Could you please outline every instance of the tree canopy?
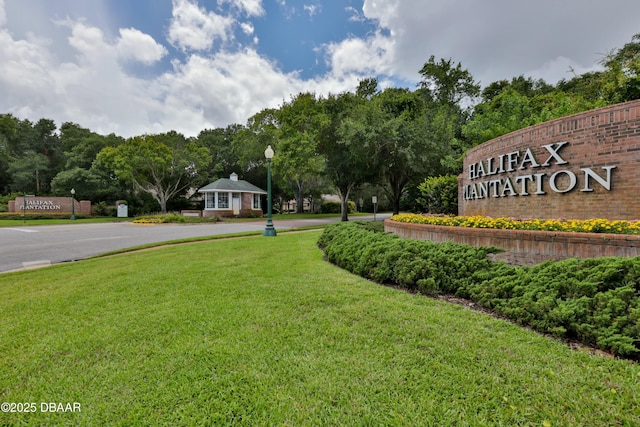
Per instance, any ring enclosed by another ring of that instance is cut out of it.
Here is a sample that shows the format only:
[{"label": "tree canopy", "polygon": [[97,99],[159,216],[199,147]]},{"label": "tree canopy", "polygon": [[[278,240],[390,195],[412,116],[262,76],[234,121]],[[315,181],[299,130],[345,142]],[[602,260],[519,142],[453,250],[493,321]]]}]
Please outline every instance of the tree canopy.
[{"label": "tree canopy", "polygon": [[210,162],[210,154],[208,148],[199,146],[193,141],[186,140],[184,136],[173,131],[168,133],[130,138],[117,147],[106,147],[98,155],[97,159],[102,163],[111,167],[118,178],[130,183],[137,189],[149,194],[159,205],[161,213],[167,212],[167,202],[173,197],[187,189],[198,175]]}]

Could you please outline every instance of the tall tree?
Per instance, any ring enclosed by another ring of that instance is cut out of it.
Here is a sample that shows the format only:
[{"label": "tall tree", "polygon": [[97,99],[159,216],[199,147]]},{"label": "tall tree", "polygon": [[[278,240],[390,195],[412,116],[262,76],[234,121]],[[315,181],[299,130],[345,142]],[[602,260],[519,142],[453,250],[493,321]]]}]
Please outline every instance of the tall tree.
[{"label": "tall tree", "polygon": [[277,109],[264,109],[248,119],[247,124],[234,136],[233,143],[234,149],[238,156],[238,162],[240,170],[238,174],[243,179],[264,189],[267,181],[267,165],[264,152],[267,146],[271,145],[275,152],[272,168],[272,193],[274,202],[291,197],[279,185],[279,169],[275,167],[276,158],[280,156],[279,142],[277,136]]},{"label": "tall tree", "polygon": [[10,141],[15,139],[17,127],[17,119],[10,114],[1,114],[0,117],[0,193],[4,193],[9,191],[9,186],[11,179],[11,177],[8,171],[10,162]]},{"label": "tall tree", "polygon": [[581,96],[591,102],[602,102],[608,105],[636,99],[640,99],[640,33],[633,36],[631,41],[621,48],[612,50],[602,58],[600,62],[604,69],[600,71],[590,72],[575,76],[568,80],[562,79],[556,86],[557,90]]},{"label": "tall tree", "polygon": [[469,116],[476,99],[480,92],[480,85],[476,83],[470,72],[462,67],[461,63],[454,64],[451,59],[447,60],[441,59],[438,63],[432,55],[420,71],[422,78],[420,85],[420,91],[425,95],[427,124],[428,134],[433,144],[439,148],[443,154],[441,163],[446,172],[457,174],[462,168],[462,156],[468,146],[462,134],[462,127]]},{"label": "tall tree", "polygon": [[304,209],[304,200],[310,191],[313,192],[313,185],[321,182],[316,178],[322,173],[324,166],[324,159],[318,151],[318,132],[322,125],[323,116],[321,103],[317,101],[314,94],[308,93],[300,93],[289,102],[284,104],[277,112],[278,156],[274,158],[274,165],[278,171],[280,178],[289,184],[296,199],[296,209],[298,213],[302,213]]},{"label": "tall tree", "polygon": [[60,126],[60,142],[64,150],[65,164],[64,169],[57,173],[51,182],[52,193],[58,195],[68,195],[69,189],[74,188],[79,196],[97,203],[106,199],[113,200],[124,197],[123,190],[117,181],[110,179],[109,172],[100,167],[95,161],[99,152],[106,147],[110,146],[115,147],[123,143],[124,139],[113,134],[106,136],[97,134],[74,123],[66,122]]},{"label": "tall tree", "polygon": [[557,118],[595,108],[602,105],[603,101],[589,101],[579,94],[556,90],[550,93],[541,93],[528,96],[510,87],[508,87],[486,102],[476,105],[473,116],[463,127],[463,133],[472,147],[489,140],[525,127]]},{"label": "tall tree", "polygon": [[124,139],[113,134],[106,136],[100,135],[78,125],[73,123],[66,122],[61,125],[60,132],[60,143],[64,149],[65,165],[65,169],[77,167],[85,169],[90,169],[93,162],[100,151],[107,146],[117,146],[124,142]]},{"label": "tall tree", "polygon": [[51,179],[63,166],[63,154],[56,131],[56,126],[52,120],[46,119],[41,119],[34,124],[28,120],[17,120],[14,137],[5,141],[11,165],[8,169],[11,179],[10,188],[14,191],[28,191],[43,194],[49,192]]},{"label": "tall tree", "polygon": [[161,212],[165,213],[167,209],[167,203],[171,198],[183,194],[190,186],[200,171],[207,166],[210,161],[210,154],[207,148],[198,146],[194,141],[186,140],[183,135],[172,131],[163,134],[139,136],[128,139],[122,144],[116,147],[106,147],[98,154],[98,158],[102,163],[110,166],[118,177],[130,183],[135,189],[149,194],[159,204]]},{"label": "tall tree", "polygon": [[530,77],[526,78],[522,75],[512,78],[512,81],[504,80],[500,80],[490,84],[482,90],[481,96],[483,102],[488,102],[505,90],[511,90],[516,92],[519,94],[530,98],[538,95],[542,95],[550,93],[554,91],[554,87],[546,82],[542,79],[535,80]]},{"label": "tall tree", "polygon": [[377,149],[377,155],[381,162],[381,176],[383,180],[383,187],[391,203],[394,215],[399,213],[402,197],[410,184],[418,184],[420,178],[440,173],[440,159],[444,154],[442,148],[428,133],[426,106],[422,96],[416,92],[412,92],[407,89],[390,88],[385,90],[374,98],[371,103],[375,110],[380,110],[381,114],[380,118],[374,122],[373,126],[381,128],[379,132],[375,132],[379,138],[375,145]]},{"label": "tall tree", "polygon": [[606,56],[602,61],[607,71],[605,74],[605,92],[606,100],[610,103],[615,103],[627,101],[635,99],[640,99],[640,33],[633,35],[631,42],[625,44],[622,48],[615,50]]},{"label": "tall tree", "polygon": [[443,59],[436,63],[433,54],[419,72],[422,77],[420,84],[421,88],[438,104],[460,105],[465,99],[469,104],[480,92],[480,87],[474,80],[470,72],[462,67],[461,63],[453,64],[451,59],[447,60]]},{"label": "tall tree", "polygon": [[223,128],[207,129],[200,132],[197,138],[198,144],[209,149],[212,157],[212,161],[207,169],[206,174],[203,174],[203,179],[210,181],[222,177],[227,177],[232,173],[237,173],[242,172],[239,162],[239,157],[234,140],[236,136],[244,127],[238,124],[233,124]]},{"label": "tall tree", "polygon": [[464,134],[470,142],[470,146],[474,146],[489,140],[532,124],[532,117],[533,111],[530,100],[526,95],[522,94],[511,88],[507,87],[502,90],[499,94],[491,97],[489,101],[477,105],[471,119],[464,125],[463,130]]},{"label": "tall tree", "polygon": [[380,160],[373,157],[366,144],[364,144],[365,126],[361,119],[362,115],[353,115],[356,108],[361,107],[366,102],[366,98],[358,95],[346,92],[339,95],[330,95],[323,103],[326,118],[322,120],[322,126],[318,135],[319,139],[318,149],[326,159],[326,173],[337,191],[341,201],[341,221],[348,221],[348,202],[351,192],[359,186],[374,179],[379,170],[376,163]]},{"label": "tall tree", "polygon": [[40,195],[44,193],[48,190],[48,182],[45,183],[47,172],[49,169],[49,160],[43,154],[32,151],[27,151],[21,156],[12,159],[8,169],[8,174],[12,177],[11,190],[15,192],[25,192]]}]

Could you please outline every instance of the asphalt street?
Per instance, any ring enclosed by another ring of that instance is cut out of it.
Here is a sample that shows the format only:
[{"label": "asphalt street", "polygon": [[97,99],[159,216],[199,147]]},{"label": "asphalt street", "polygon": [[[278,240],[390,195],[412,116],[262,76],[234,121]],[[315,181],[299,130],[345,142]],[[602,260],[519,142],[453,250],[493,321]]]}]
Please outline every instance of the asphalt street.
[{"label": "asphalt street", "polygon": [[[147,226],[124,222],[85,224],[75,224],[40,226],[30,226],[0,227],[0,273],[16,270],[40,267],[53,264],[80,260],[108,252],[146,244],[188,238],[252,231],[260,231],[265,229],[265,220],[250,222],[199,224],[166,224]],[[315,219],[277,220],[273,222],[277,231],[306,226],[325,224],[338,220],[338,218],[320,218]],[[378,214],[375,219],[382,220],[390,215]],[[356,219],[372,220],[374,217],[357,217]]]}]

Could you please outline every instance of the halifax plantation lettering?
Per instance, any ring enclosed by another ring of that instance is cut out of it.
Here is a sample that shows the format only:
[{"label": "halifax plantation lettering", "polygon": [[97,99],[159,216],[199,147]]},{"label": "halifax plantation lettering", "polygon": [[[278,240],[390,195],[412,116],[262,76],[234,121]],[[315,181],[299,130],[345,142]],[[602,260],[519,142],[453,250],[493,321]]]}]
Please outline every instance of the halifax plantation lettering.
[{"label": "halifax plantation lettering", "polygon": [[[547,188],[556,193],[567,193],[580,186],[580,192],[592,192],[594,184],[601,185],[606,191],[611,191],[612,171],[617,166],[602,166],[601,171],[597,172],[588,167],[579,168],[579,172],[568,167],[569,163],[562,158],[561,151],[569,142],[564,141],[541,146],[545,149],[543,163],[528,147],[524,152],[515,151],[486,159],[469,165],[468,174],[469,181],[479,180],[463,186],[463,199],[468,200],[475,200],[493,197],[504,197],[538,195],[545,195]],[[563,169],[550,173],[543,170],[553,165],[568,165]]]},{"label": "halifax plantation lettering", "polygon": [[43,200],[39,199],[31,200],[27,199],[24,203],[19,206],[20,211],[21,210],[61,210],[61,205],[50,200]]}]

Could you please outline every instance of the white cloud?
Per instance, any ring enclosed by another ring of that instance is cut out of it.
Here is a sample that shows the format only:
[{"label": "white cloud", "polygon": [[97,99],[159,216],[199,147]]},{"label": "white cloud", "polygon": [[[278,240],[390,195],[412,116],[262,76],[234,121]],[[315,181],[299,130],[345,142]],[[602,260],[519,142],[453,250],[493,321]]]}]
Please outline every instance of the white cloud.
[{"label": "white cloud", "polygon": [[321,5],[315,4],[310,4],[306,5],[303,5],[303,9],[308,13],[308,15],[312,17],[321,11],[322,8]]},{"label": "white cloud", "polygon": [[229,3],[233,5],[242,11],[249,16],[264,16],[265,12],[262,6],[262,0],[219,0],[220,3]]},{"label": "white cloud", "polygon": [[242,30],[246,35],[250,35],[254,33],[254,27],[251,23],[247,22],[244,22],[240,24],[240,26]]},{"label": "white cloud", "polygon": [[[118,59],[135,59],[148,64],[159,57],[159,49],[150,37],[138,32],[123,31],[120,38],[113,43],[106,42],[104,34],[98,29],[79,22],[72,25],[72,35],[69,39],[69,43],[78,50],[78,54],[75,62],[67,62],[58,66],[51,64],[49,71],[50,77],[55,83],[58,98],[56,112],[60,121],[74,121],[101,133],[119,133],[129,137],[133,133],[144,133],[154,126],[152,117],[162,110],[162,105],[150,95],[150,84],[127,74]],[[142,45],[151,48],[149,54],[141,54],[139,50]],[[138,40],[137,44],[131,41]]]},{"label": "white cloud", "polygon": [[84,57],[99,57],[107,48],[104,38],[103,32],[99,28],[88,26],[79,22],[77,23],[69,23],[72,29],[72,34],[69,38],[69,44],[81,53]]},{"label": "white cloud", "polygon": [[138,61],[146,65],[150,65],[162,59],[167,53],[166,48],[158,43],[150,36],[136,29],[131,28],[127,29],[120,29],[120,36],[116,47],[119,57],[125,60],[131,60]]},{"label": "white cloud", "polygon": [[17,113],[21,111],[31,112],[30,105],[48,105],[54,100],[54,96],[56,83],[49,73],[51,60],[46,45],[39,45],[26,40],[14,41],[8,31],[0,29],[0,85],[3,94],[1,99],[3,107],[13,106],[13,110]]},{"label": "white cloud", "polygon": [[297,73],[284,73],[273,63],[249,47],[237,52],[220,52],[212,56],[192,55],[183,63],[175,62],[173,72],[165,73],[156,83],[163,93],[157,98],[161,99],[163,109],[161,122],[164,127],[191,135],[195,135],[205,128],[224,127],[233,123],[245,124],[247,119],[265,108],[274,108],[298,93],[310,91],[322,95],[355,89],[360,75],[345,73],[321,77],[311,80],[302,80]]},{"label": "white cloud", "polygon": [[577,76],[588,72],[592,72],[601,68],[597,65],[585,66],[576,62],[568,57],[560,56],[547,61],[538,68],[526,72],[525,74],[532,76],[536,78],[540,78],[551,84],[556,84],[561,79],[569,80]]},{"label": "white cloud", "polygon": [[349,19],[349,21],[358,22],[363,22],[365,19],[363,15],[356,9],[350,6],[345,8],[345,12],[346,11],[351,15]]},{"label": "white cloud", "polygon": [[394,40],[378,32],[365,39],[352,37],[339,43],[329,44],[326,48],[329,55],[329,61],[333,74],[338,76],[356,73],[368,77],[391,72],[395,53],[394,44]]},{"label": "white cloud", "polygon": [[[511,0],[490,0],[483,2],[472,0],[433,0],[426,4],[421,0],[364,0],[363,12],[366,17],[379,22],[380,27],[389,30],[392,49],[387,66],[393,74],[408,80],[419,81],[418,71],[431,55],[460,62],[484,85],[500,79],[508,79],[523,74],[537,78],[545,78],[551,83],[569,76],[557,58],[565,58],[566,65],[576,68],[591,68],[605,52],[630,40],[640,14],[640,2],[617,0],[590,4],[586,8],[582,0],[540,0],[536,2],[515,2]],[[621,11],[614,20],[603,20],[613,10]]]},{"label": "white cloud", "polygon": [[[50,53],[50,40],[43,39],[15,40],[8,31],[0,29],[0,86],[4,95],[0,100],[0,111],[12,113],[18,117],[34,120],[45,117],[53,119],[59,124],[65,121],[73,121],[101,133],[116,133],[127,136],[163,129],[154,119],[161,116],[163,109],[161,99],[155,98],[153,85],[129,75],[122,69],[118,60],[123,57],[149,63],[157,59],[162,52],[149,36],[136,31],[123,30],[119,39],[113,44],[108,43],[102,30],[79,22],[66,22],[71,32],[67,42],[75,49],[76,54],[73,62],[62,62]],[[140,51],[141,47],[149,49],[145,54]]]},{"label": "white cloud", "polygon": [[324,78],[308,81],[302,81],[296,73],[284,73],[272,63],[252,49],[248,48],[238,52],[221,52],[211,57],[193,55],[184,63],[176,63],[174,71],[163,75],[157,82],[162,91],[163,118],[161,123],[166,127],[191,135],[196,135],[205,128],[224,127],[233,123],[246,123],[248,118],[266,108],[275,108],[291,97],[301,92],[311,91],[321,95],[356,88],[359,76],[351,75]]},{"label": "white cloud", "polygon": [[215,40],[226,41],[228,36],[235,21],[231,18],[222,16],[200,7],[192,0],[173,0],[173,18],[169,30],[168,39],[171,44],[184,51],[192,50],[197,51],[205,51],[211,49]]},{"label": "white cloud", "polygon": [[171,128],[191,134],[195,134],[207,127],[225,126],[232,123],[245,123],[248,118],[263,108],[275,107],[282,101],[284,92],[298,93],[303,90],[303,84],[295,74],[285,74],[251,48],[237,52],[221,52],[210,58],[192,54],[184,64],[176,64],[176,68],[173,72],[164,74],[159,81],[164,91],[164,104],[166,112],[163,123]]},{"label": "white cloud", "polygon": [[7,21],[5,9],[4,0],[0,0],[0,27],[3,27],[6,23]]}]

